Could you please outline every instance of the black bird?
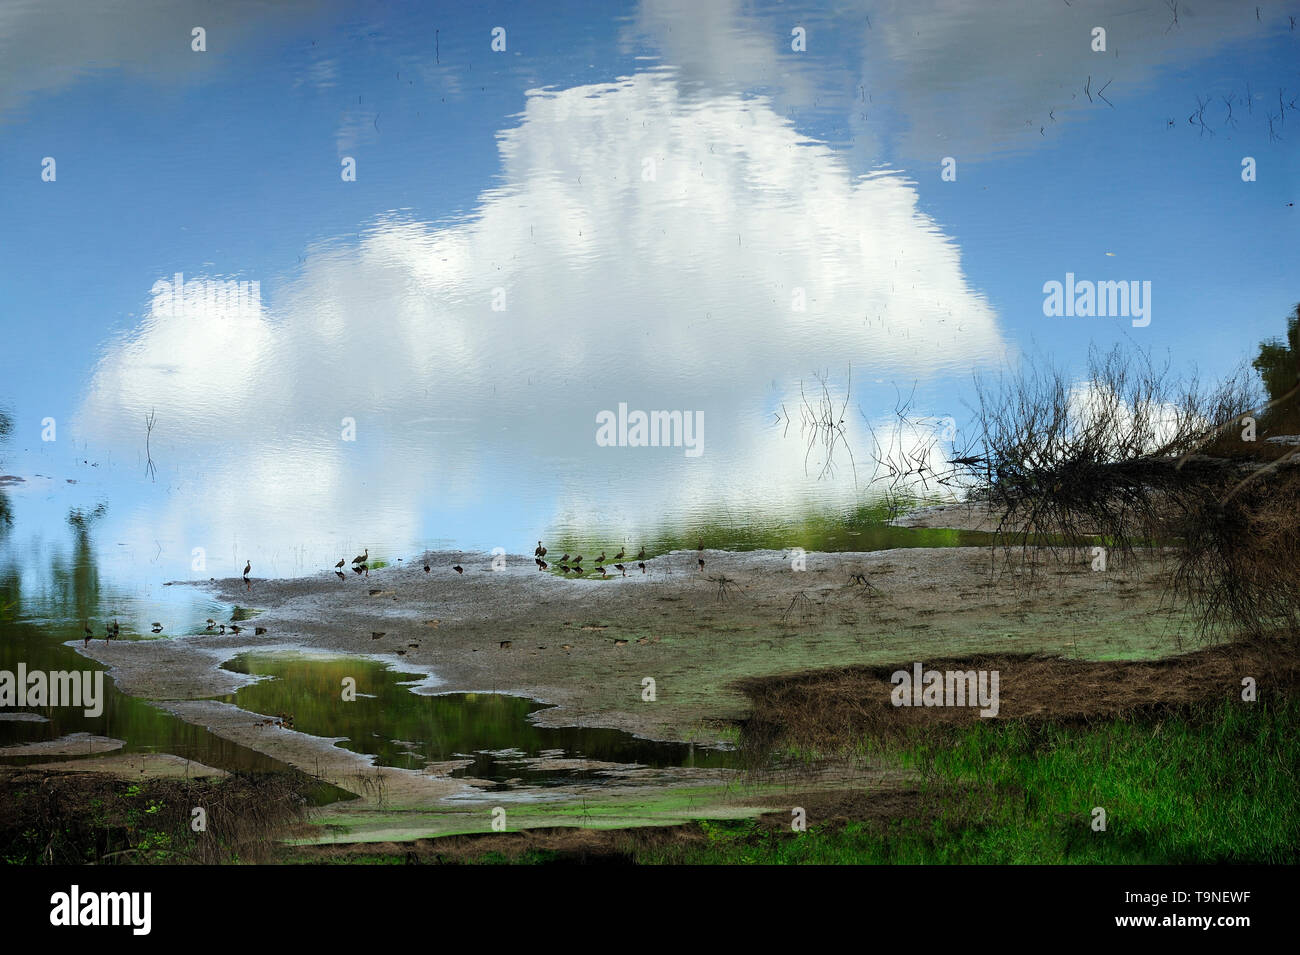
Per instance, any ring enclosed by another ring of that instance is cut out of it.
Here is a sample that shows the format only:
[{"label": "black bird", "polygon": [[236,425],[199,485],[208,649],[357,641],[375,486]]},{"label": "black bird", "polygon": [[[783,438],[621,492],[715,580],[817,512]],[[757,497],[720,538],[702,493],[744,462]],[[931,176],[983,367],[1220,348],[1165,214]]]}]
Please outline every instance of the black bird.
[{"label": "black bird", "polygon": [[637,560],[642,562],[645,558],[645,549],[643,545],[639,551],[637,555]]},{"label": "black bird", "polygon": [[362,555],[359,555],[353,559],[352,564],[359,564],[368,561],[368,546]]},{"label": "black bird", "polygon": [[267,633],[267,628],[263,627],[255,627],[255,635],[261,635]]},{"label": "black bird", "polygon": [[545,555],[546,549],[542,545],[542,543],[539,539],[537,546],[535,550],[535,557],[541,557]]},{"label": "black bird", "polygon": [[459,574],[464,574],[464,569],[459,565],[453,565],[452,569],[453,569]]},{"label": "black bird", "polygon": [[230,630],[237,635],[241,632],[243,628],[233,623],[230,625]]},{"label": "black bird", "polygon": [[162,632],[163,628],[164,629],[162,624],[158,622],[153,622],[151,626],[152,628],[152,632],[156,634]]},{"label": "black bird", "polygon": [[702,556],[698,558],[698,563],[699,569],[702,573],[705,563]]},{"label": "black bird", "polygon": [[625,555],[625,548],[621,548],[618,552],[614,557],[614,561],[619,561],[623,559]]},{"label": "black bird", "polygon": [[540,570],[545,571],[549,569],[549,565],[543,560],[539,560],[538,564]]},{"label": "black bird", "polygon": [[580,565],[583,559],[583,555],[578,555],[572,559],[571,563],[575,565]]},{"label": "black bird", "polygon": [[426,561],[423,566],[424,573],[429,573],[431,569],[429,564],[426,559]]},{"label": "black bird", "polygon": [[604,566],[597,564],[595,569],[603,576],[607,574]]},{"label": "black bird", "polygon": [[643,561],[638,563],[638,566],[643,574],[647,573],[646,572],[646,563]]},{"label": "black bird", "polygon": [[84,634],[85,634],[83,646],[88,646],[88,645],[93,635],[94,634],[86,621],[84,628]]},{"label": "black bird", "polygon": [[570,555],[566,552],[560,559],[560,563],[563,564],[567,563],[570,559]]},{"label": "black bird", "polygon": [[357,575],[359,575],[368,568],[366,564],[356,564],[352,568]]},{"label": "black bird", "polygon": [[336,570],[335,573],[336,575],[341,581],[346,579],[344,572],[340,570]]},{"label": "black bird", "polygon": [[371,639],[378,639],[382,638],[385,634],[385,632],[371,632]]},{"label": "black bird", "polygon": [[248,577],[251,571],[251,561],[247,561],[243,573],[244,578]]},{"label": "black bird", "polygon": [[600,556],[596,560],[596,564],[602,564],[606,561],[606,556],[603,548]]},{"label": "black bird", "polygon": [[570,572],[570,567],[566,564],[560,564],[559,568],[562,572],[566,574]]},{"label": "black bird", "polygon": [[626,577],[626,569],[624,565],[620,563],[614,565],[616,569],[620,570],[623,576]]},{"label": "black bird", "polygon": [[340,557],[340,560],[334,565],[336,570],[342,568],[345,564],[345,559]]}]

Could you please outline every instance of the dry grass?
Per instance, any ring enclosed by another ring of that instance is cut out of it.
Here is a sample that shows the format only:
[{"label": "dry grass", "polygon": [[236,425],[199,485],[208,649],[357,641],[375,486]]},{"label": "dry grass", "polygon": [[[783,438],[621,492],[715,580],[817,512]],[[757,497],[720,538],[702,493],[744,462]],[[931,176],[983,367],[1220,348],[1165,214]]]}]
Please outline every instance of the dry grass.
[{"label": "dry grass", "polygon": [[[1259,644],[1238,643],[1156,661],[1093,662],[1034,655],[987,655],[949,659],[922,659],[926,670],[996,670],[1000,673],[999,712],[990,722],[1020,721],[1065,723],[1149,717],[1168,707],[1215,699],[1240,698],[1243,677],[1254,677],[1258,692],[1293,692],[1300,687],[1300,673],[1293,640],[1283,638]],[[891,673],[912,668],[912,660],[889,666],[855,666],[783,676],[746,679],[737,684],[752,701],[753,709],[741,732],[741,749],[760,765],[776,748],[839,756],[856,749],[862,740],[899,741],[912,734],[959,729],[982,722],[978,707],[895,707],[891,701]]]}]

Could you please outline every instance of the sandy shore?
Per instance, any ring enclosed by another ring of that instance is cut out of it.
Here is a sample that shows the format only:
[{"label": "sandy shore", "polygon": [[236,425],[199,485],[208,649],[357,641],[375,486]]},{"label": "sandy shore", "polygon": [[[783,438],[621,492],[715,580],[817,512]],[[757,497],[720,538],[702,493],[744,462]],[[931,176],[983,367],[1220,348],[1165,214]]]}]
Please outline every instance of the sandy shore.
[{"label": "sandy shore", "polygon": [[[695,551],[670,553],[650,561],[647,574],[575,580],[537,571],[530,557],[509,556],[505,569],[493,571],[490,556],[456,552],[437,556],[428,575],[415,563],[401,563],[341,582],[329,571],[290,580],[225,580],[209,585],[222,600],[263,611],[254,622],[268,633],[210,634],[197,622],[175,629],[200,631],[166,640],[72,645],[110,667],[119,687],[224,736],[355,791],[366,789],[351,778],[367,773],[388,775],[394,797],[405,803],[463,794],[467,783],[434,775],[372,768],[368,759],[302,733],[263,725],[263,717],[203,698],[231,692],[249,679],[217,667],[240,652],[281,648],[366,656],[430,676],[415,693],[505,691],[556,704],[536,716],[540,724],[610,727],[657,739],[715,742],[747,715],[748,701],[735,684],[739,679],[850,664],[877,664],[980,652],[1039,652],[1092,660],[1160,657],[1180,649],[1180,614],[1159,605],[1165,578],[1152,567],[1092,572],[1087,554],[1042,551],[1034,574],[1004,567],[1001,553],[979,547],[807,555],[806,570],[794,570],[782,551],[705,552],[705,571],[698,571]],[[646,676],[655,680],[656,701],[641,698]],[[457,561],[466,568],[463,577],[448,568]],[[865,574],[869,589],[853,580]]]}]

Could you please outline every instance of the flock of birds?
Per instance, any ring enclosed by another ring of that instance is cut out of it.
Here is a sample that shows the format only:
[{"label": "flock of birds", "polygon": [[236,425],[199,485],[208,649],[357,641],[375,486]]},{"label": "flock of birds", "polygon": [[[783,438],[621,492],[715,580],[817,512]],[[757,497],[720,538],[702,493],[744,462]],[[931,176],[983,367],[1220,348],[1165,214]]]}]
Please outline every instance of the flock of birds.
[{"label": "flock of birds", "polygon": [[[206,623],[206,631],[225,635],[228,631],[237,635],[245,629],[233,621],[229,624],[220,624],[212,618],[207,618]],[[112,623],[105,622],[105,642],[120,638],[120,623],[115,619]],[[84,622],[83,632],[84,636],[83,646],[88,646],[95,633],[88,620]],[[151,623],[151,633],[156,634],[161,634],[165,628],[161,622],[156,621]],[[259,635],[267,633],[267,627],[254,627],[255,634]]]},{"label": "flock of birds", "polygon": [[[582,567],[583,555],[570,556],[566,551],[555,564],[563,574],[573,573],[580,576],[586,573],[586,569]],[[539,570],[544,571],[549,569],[551,565],[544,559],[548,551],[539,539],[535,553],[535,562]],[[607,560],[604,549],[593,562],[595,571],[600,573],[603,579],[609,576],[605,565]],[[615,562],[612,566],[627,577],[627,567],[623,562],[626,548],[622,548],[612,557]],[[644,545],[633,559],[637,561],[637,566],[644,575],[647,571],[646,556]],[[697,562],[699,571],[703,571],[705,563],[703,555],[704,545],[701,540],[697,545]]]},{"label": "flock of birds", "polygon": [[[589,571],[582,566],[584,557],[581,553],[571,557],[567,552],[558,559],[555,565],[562,574],[584,575]],[[229,632],[237,635],[245,629],[234,622],[223,624],[208,617],[205,630],[222,635]],[[352,570],[358,575],[369,573],[369,547],[352,559]],[[548,571],[552,565],[545,560],[548,550],[539,539],[534,554],[535,563],[539,571]],[[606,565],[607,557],[604,549],[593,561],[594,569],[603,578],[610,577]],[[612,567],[626,577],[628,568],[624,562],[626,547],[614,554]],[[120,638],[120,624],[115,620],[111,623],[105,622],[105,642]],[[643,574],[647,573],[647,560],[644,545],[632,559]],[[697,545],[697,563],[699,571],[703,572],[705,564],[703,555],[704,545],[701,540]],[[342,580],[347,579],[343,569],[346,565],[345,559],[341,558],[334,566],[336,575]],[[84,645],[88,646],[94,634],[88,620],[84,622]],[[250,586],[251,560],[247,560],[242,574],[245,584]],[[151,625],[151,633],[160,634],[165,629],[163,623],[155,621]],[[464,566],[454,563],[450,568],[460,575],[465,573]],[[424,573],[430,573],[432,568],[426,557],[423,566]],[[266,627],[254,627],[255,635],[267,633]]]},{"label": "flock of birds", "polygon": [[[585,557],[581,553],[571,557],[566,551],[554,564],[562,574],[584,575],[589,571],[581,565]],[[369,566],[368,546],[363,553],[353,558],[352,567],[354,573],[368,576]],[[545,560],[548,550],[539,539],[534,554],[535,563],[539,571],[549,570],[552,565]],[[614,554],[612,567],[626,577],[629,569],[624,562],[626,547]],[[606,566],[607,556],[603,548],[600,555],[593,560],[594,570],[604,578],[610,577]],[[636,566],[644,575],[647,571],[646,552],[643,545],[632,560],[637,561]],[[341,580],[347,579],[343,569],[346,565],[345,559],[341,557],[334,566],[336,576]],[[704,545],[701,540],[697,546],[697,562],[699,571],[703,572],[705,563],[703,555]],[[459,576],[465,573],[464,566],[452,563],[451,567]],[[427,557],[422,567],[425,573],[430,573],[432,569]],[[244,570],[246,582],[248,568]]]}]

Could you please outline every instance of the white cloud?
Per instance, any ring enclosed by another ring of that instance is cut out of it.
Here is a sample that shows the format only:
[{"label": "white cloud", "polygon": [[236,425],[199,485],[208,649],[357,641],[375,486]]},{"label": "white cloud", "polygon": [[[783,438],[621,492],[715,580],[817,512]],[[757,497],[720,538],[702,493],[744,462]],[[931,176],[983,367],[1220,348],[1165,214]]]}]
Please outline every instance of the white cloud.
[{"label": "white cloud", "polygon": [[[111,348],[97,370],[76,430],[99,441],[138,442],[141,409],[157,408],[160,458],[195,466],[219,536],[291,536],[366,512],[396,534],[415,525],[432,496],[443,506],[491,507],[491,498],[551,495],[556,512],[616,510],[621,521],[654,523],[683,504],[749,506],[855,496],[849,470],[821,486],[807,476],[800,440],[771,426],[769,407],[797,403],[798,381],[816,371],[938,379],[1002,360],[1005,348],[993,311],[962,275],[958,248],[917,208],[915,190],[895,174],[854,178],[833,150],[808,142],[760,99],[686,99],[669,76],[656,72],[601,86],[530,95],[519,125],[500,134],[501,186],[484,194],[473,217],[444,226],[386,217],[364,232],[354,248],[333,244],[312,251],[297,278],[273,292],[274,303],[202,320],[185,310],[173,315],[157,299],[135,335]],[[703,410],[706,423],[704,456],[688,460],[680,450],[595,447],[596,413],[623,403],[638,409]],[[858,450],[866,440],[861,416],[851,407],[849,438]],[[343,416],[357,419],[357,444],[338,440]],[[795,288],[805,290],[806,312],[791,309]],[[497,288],[506,290],[506,311],[490,308]],[[654,159],[655,181],[643,181],[644,159]],[[176,502],[174,521],[191,520],[185,502]],[[429,182],[437,187],[437,158],[430,157]]]}]

